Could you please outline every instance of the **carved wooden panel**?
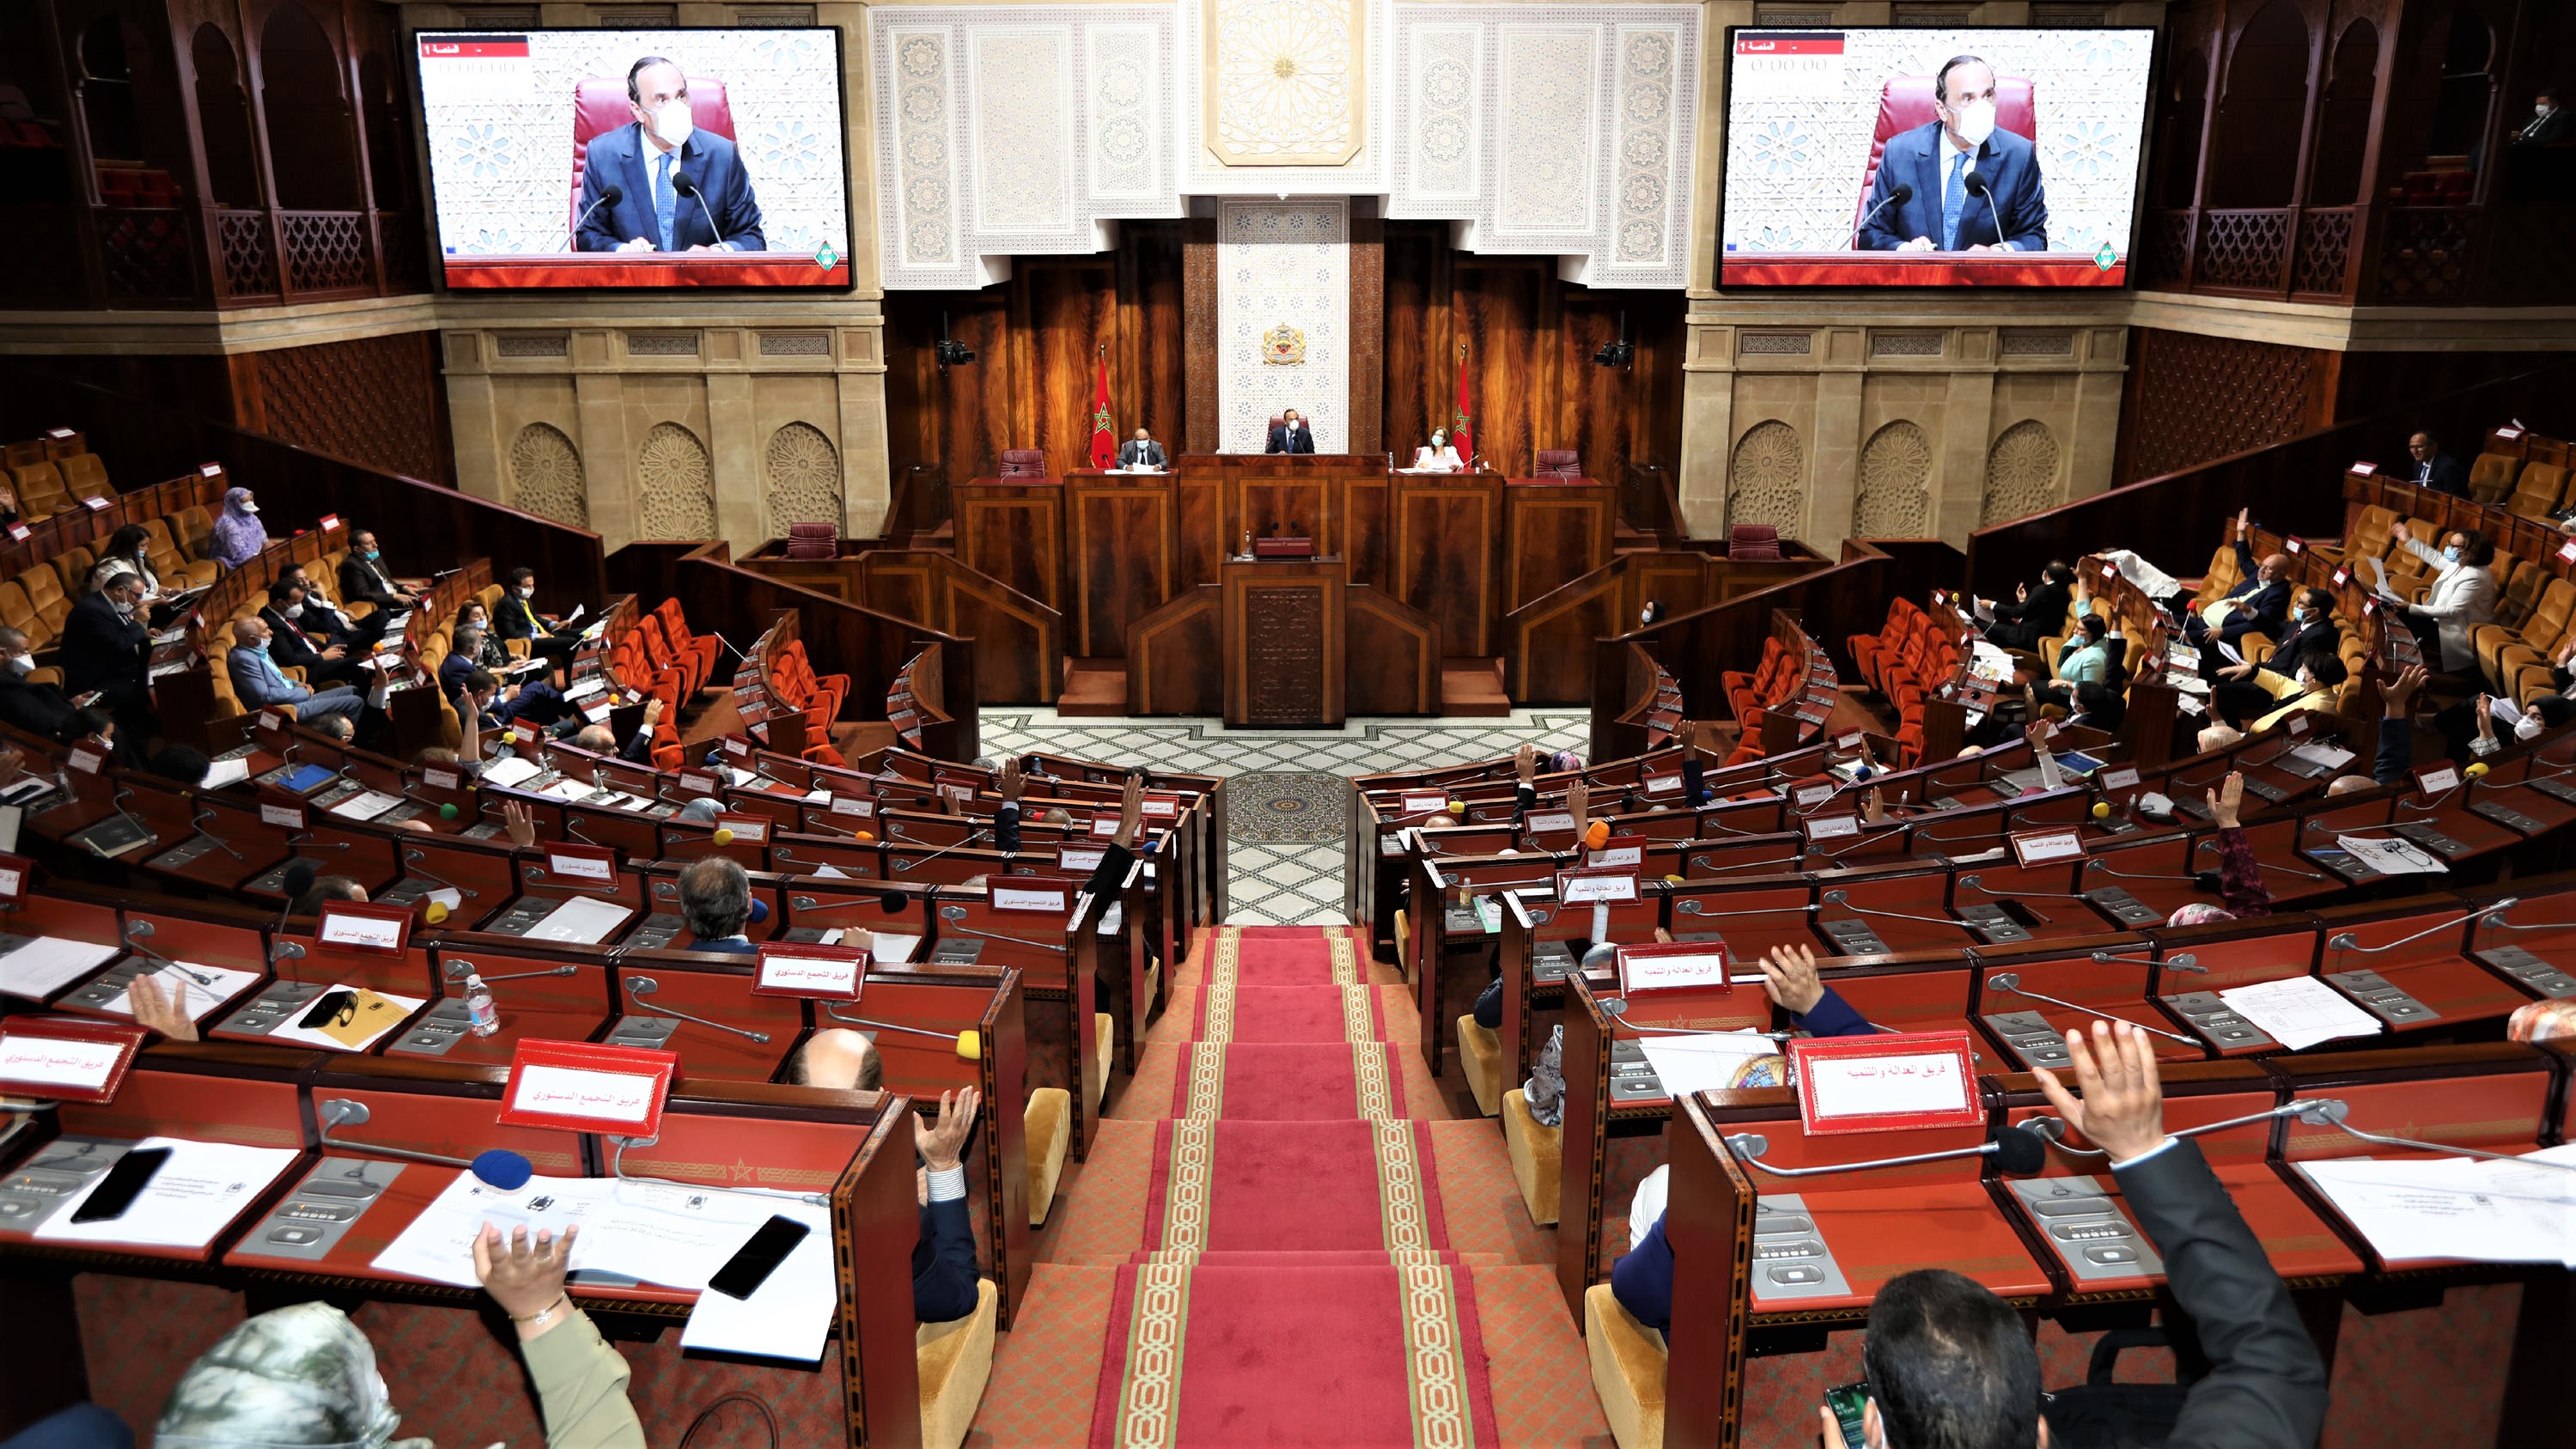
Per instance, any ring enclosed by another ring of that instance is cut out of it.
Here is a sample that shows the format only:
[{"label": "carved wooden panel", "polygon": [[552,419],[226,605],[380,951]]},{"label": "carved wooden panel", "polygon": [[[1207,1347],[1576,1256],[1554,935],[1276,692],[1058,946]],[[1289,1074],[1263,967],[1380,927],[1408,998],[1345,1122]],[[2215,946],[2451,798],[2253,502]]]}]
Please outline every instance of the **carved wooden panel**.
[{"label": "carved wooden panel", "polygon": [[2123,482],[2159,476],[2247,449],[2267,446],[2323,423],[2333,361],[2328,355],[2298,347],[2153,329],[2136,330],[2136,364],[2130,377],[2129,425],[2122,430],[2129,452]]},{"label": "carved wooden panel", "polygon": [[928,561],[918,554],[887,552],[862,556],[862,594],[858,601],[864,606],[944,633],[949,632],[944,618],[938,613],[945,596],[934,588]]},{"label": "carved wooden panel", "polygon": [[1369,715],[1436,714],[1441,709],[1440,682],[1443,648],[1435,622],[1375,588],[1349,587],[1343,591],[1345,614],[1345,704],[1348,712]]},{"label": "carved wooden panel", "polygon": [[1225,582],[1225,717],[1229,725],[1332,726],[1343,721],[1343,587],[1337,563],[1228,563]]},{"label": "carved wooden panel", "polygon": [[1394,596],[1439,621],[1445,645],[1458,657],[1486,657],[1493,654],[1499,610],[1498,545],[1501,534],[1501,480],[1489,476],[1444,484],[1400,476],[1390,486]]},{"label": "carved wooden panel", "polygon": [[1220,581],[1222,562],[1238,545],[1227,533],[1227,480],[1216,471],[1192,466],[1186,459],[1174,484],[1176,501],[1176,546],[1179,563],[1178,587],[1214,585]]},{"label": "carved wooden panel", "polygon": [[1129,626],[1166,601],[1177,588],[1176,496],[1172,481],[1157,480],[1141,483],[1094,474],[1077,474],[1066,482],[1071,595],[1070,644],[1079,658],[1123,657]]},{"label": "carved wooden panel", "polygon": [[258,416],[243,418],[244,424],[310,448],[425,481],[450,483],[433,334],[422,331],[252,353],[257,372]]},{"label": "carved wooden panel", "polygon": [[1516,609],[1607,562],[1612,554],[1617,503],[1616,490],[1604,483],[1554,484],[1519,481],[1505,488],[1505,610]]},{"label": "carved wooden panel", "polygon": [[1053,482],[1037,485],[978,480],[953,489],[956,551],[960,562],[1054,608],[1063,609],[1060,550],[1063,536],[1062,484]]}]

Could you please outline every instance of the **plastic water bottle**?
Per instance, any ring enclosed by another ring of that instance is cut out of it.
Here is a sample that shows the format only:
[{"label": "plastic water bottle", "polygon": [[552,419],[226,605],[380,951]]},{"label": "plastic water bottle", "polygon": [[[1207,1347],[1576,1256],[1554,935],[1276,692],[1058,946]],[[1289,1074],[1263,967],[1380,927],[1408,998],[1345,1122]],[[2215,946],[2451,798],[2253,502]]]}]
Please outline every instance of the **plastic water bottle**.
[{"label": "plastic water bottle", "polygon": [[465,1001],[469,1027],[472,1033],[480,1037],[488,1037],[497,1033],[500,1025],[495,997],[479,974],[469,974],[466,984]]}]

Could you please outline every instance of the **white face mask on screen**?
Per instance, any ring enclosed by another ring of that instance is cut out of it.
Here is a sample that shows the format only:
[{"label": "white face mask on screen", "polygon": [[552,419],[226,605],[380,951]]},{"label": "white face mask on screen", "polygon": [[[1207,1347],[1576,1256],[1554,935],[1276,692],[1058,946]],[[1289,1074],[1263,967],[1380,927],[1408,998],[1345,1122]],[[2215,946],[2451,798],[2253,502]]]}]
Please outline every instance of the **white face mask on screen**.
[{"label": "white face mask on screen", "polygon": [[1996,110],[1992,100],[1977,100],[1964,103],[1954,111],[1954,129],[1960,140],[1972,147],[1980,145],[1990,137],[1995,128]]},{"label": "white face mask on screen", "polygon": [[685,99],[676,99],[666,103],[654,113],[653,129],[659,138],[674,148],[683,147],[695,130],[690,103]]}]

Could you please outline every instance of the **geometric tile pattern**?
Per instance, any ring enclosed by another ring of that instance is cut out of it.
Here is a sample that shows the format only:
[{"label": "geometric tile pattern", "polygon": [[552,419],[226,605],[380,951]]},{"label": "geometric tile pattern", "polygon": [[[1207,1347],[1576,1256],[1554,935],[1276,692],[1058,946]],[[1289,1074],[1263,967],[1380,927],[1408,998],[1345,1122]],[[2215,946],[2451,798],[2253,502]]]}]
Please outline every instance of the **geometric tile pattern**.
[{"label": "geometric tile pattern", "polygon": [[[981,722],[982,749],[993,758],[1038,750],[1115,764],[1148,761],[1160,769],[1225,777],[1331,775],[1345,778],[1397,770],[1443,766],[1506,755],[1526,741],[1547,750],[1586,749],[1589,715],[1564,709],[1515,710],[1508,718],[1353,717],[1340,730],[1229,730],[1217,719],[1197,717],[1136,719],[1059,715],[1052,710],[1004,707],[985,710]],[[1308,842],[1282,841],[1278,814],[1244,807],[1249,795],[1229,787],[1230,814],[1239,827],[1230,843],[1230,924],[1331,925],[1344,920],[1340,813],[1330,816],[1324,839]]]}]

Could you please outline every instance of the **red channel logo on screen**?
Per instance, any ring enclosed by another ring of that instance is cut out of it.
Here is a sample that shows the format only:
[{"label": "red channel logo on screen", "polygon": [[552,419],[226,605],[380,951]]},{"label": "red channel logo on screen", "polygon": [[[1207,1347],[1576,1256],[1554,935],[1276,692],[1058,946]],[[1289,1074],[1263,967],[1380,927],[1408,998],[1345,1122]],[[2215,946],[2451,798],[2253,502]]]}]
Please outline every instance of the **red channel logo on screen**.
[{"label": "red channel logo on screen", "polygon": [[524,36],[491,36],[442,39],[437,40],[423,39],[419,42],[422,59],[525,58],[529,56],[529,45]]},{"label": "red channel logo on screen", "polygon": [[1838,33],[1825,34],[1794,34],[1740,35],[1736,44],[1736,55],[1744,56],[1839,55],[1844,53],[1844,37]]}]

